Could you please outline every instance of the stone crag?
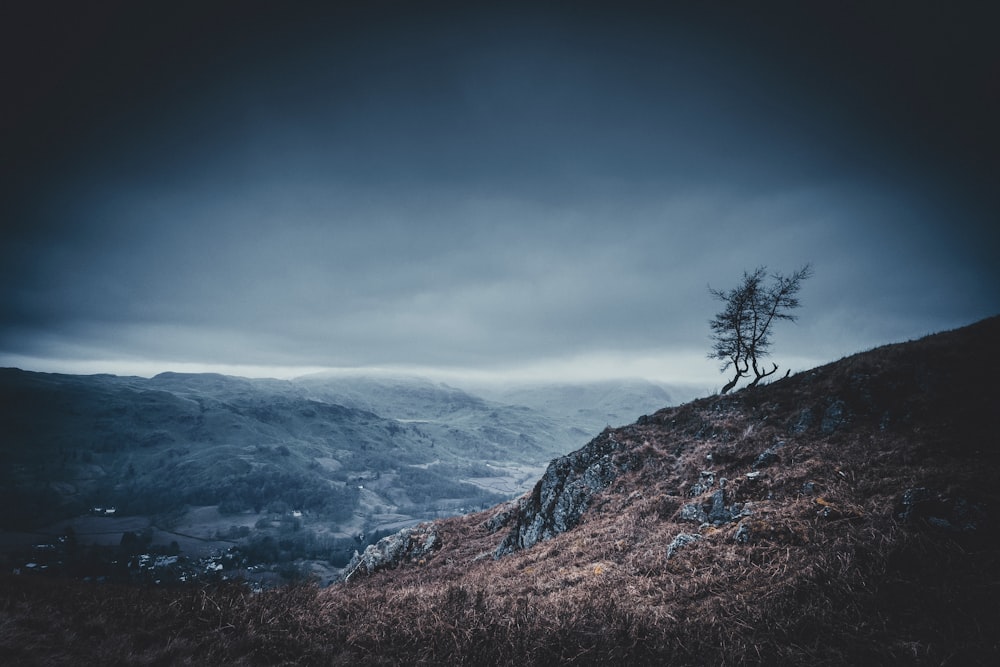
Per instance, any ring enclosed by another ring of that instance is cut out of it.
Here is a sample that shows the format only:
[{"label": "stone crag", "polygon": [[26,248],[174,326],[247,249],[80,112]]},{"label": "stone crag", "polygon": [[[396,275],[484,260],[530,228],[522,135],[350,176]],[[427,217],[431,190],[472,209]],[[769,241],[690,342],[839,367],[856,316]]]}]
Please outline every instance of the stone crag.
[{"label": "stone crag", "polygon": [[381,570],[394,568],[405,562],[418,562],[428,557],[440,546],[441,542],[433,523],[423,523],[411,528],[407,528],[385,537],[374,544],[367,546],[363,552],[356,552],[344,570],[342,580],[346,582],[355,574],[370,575]]},{"label": "stone crag", "polygon": [[492,533],[509,526],[510,531],[497,548],[494,555],[500,557],[551,538],[576,526],[595,495],[609,486],[620,473],[629,468],[629,458],[615,456],[623,449],[610,429],[606,430],[581,449],[552,461],[532,492],[506,506],[484,524]]}]

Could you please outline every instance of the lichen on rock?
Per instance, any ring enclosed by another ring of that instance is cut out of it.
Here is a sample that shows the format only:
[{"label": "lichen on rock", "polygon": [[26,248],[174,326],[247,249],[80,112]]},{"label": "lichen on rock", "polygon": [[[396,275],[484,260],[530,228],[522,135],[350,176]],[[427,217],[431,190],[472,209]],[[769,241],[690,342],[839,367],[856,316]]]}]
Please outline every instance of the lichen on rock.
[{"label": "lichen on rock", "polygon": [[615,460],[621,447],[608,429],[578,451],[552,461],[531,493],[518,500],[516,510],[489,525],[515,524],[495,551],[496,558],[551,538],[576,526],[595,494],[607,488],[622,471],[627,462]]},{"label": "lichen on rock", "polygon": [[404,529],[383,538],[374,544],[368,545],[362,553],[356,552],[344,570],[343,581],[347,581],[356,574],[370,575],[380,570],[394,568],[404,561],[418,561],[429,556],[442,544],[433,523],[423,523],[416,526]]}]

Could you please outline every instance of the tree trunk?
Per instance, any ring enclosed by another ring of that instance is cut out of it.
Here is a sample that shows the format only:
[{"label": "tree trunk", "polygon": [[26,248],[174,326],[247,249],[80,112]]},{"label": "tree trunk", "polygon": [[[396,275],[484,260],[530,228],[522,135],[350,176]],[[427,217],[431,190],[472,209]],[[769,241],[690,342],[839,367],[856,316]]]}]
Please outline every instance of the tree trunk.
[{"label": "tree trunk", "polygon": [[760,381],[762,379],[775,373],[778,368],[777,364],[772,362],[774,367],[769,371],[765,372],[760,372],[755,363],[753,365],[753,369],[756,377],[747,387],[755,387]]}]

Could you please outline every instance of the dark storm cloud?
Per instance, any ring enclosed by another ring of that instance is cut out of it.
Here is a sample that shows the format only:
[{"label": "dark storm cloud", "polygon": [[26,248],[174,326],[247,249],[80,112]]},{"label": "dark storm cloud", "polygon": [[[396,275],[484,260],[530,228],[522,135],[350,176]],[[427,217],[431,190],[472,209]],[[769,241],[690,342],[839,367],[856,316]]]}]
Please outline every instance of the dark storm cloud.
[{"label": "dark storm cloud", "polygon": [[682,8],[593,3],[469,6],[372,3],[349,10],[249,3],[157,11],[124,3],[102,13],[77,12],[59,19],[39,14],[24,20],[30,37],[14,41],[16,55],[35,59],[9,79],[21,95],[8,109],[3,207],[6,220],[0,300],[0,353],[8,360],[145,360],[162,363],[298,366],[410,365],[500,369],[553,360],[600,358],[633,371],[639,360],[703,359],[711,304],[705,284],[725,288],[758,263],[785,270],[813,261],[817,275],[805,288],[801,325],[781,334],[781,350],[808,363],[972,320],[998,311],[996,166],[997,52],[977,16],[914,4],[905,16],[873,5]]}]

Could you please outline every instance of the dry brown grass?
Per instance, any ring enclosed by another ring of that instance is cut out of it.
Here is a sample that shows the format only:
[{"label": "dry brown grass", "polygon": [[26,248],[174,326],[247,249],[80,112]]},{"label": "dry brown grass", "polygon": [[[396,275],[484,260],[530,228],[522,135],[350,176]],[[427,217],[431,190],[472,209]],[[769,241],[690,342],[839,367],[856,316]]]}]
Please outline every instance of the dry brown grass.
[{"label": "dry brown grass", "polygon": [[[238,587],[171,591],[119,588],[11,577],[0,579],[0,661],[10,664],[447,664],[451,665],[624,664],[704,665],[1000,664],[1000,581],[995,513],[1000,506],[1000,452],[991,419],[1000,405],[990,384],[998,363],[982,352],[1000,335],[995,319],[972,329],[871,352],[765,387],[667,409],[614,433],[628,470],[597,497],[576,529],[496,561],[491,555],[505,533],[485,529],[488,512],[438,522],[442,547],[429,558],[324,590],[305,586],[252,595]],[[897,516],[903,491],[920,485],[981,508],[975,531],[946,530],[921,519],[905,522]],[[705,528],[678,520],[703,469],[727,480],[727,502],[750,503],[751,515],[739,521]],[[679,533],[698,533],[701,538],[667,558],[667,546]],[[771,447],[777,459],[748,479],[760,454]],[[735,540],[742,522],[747,540]]]}]

